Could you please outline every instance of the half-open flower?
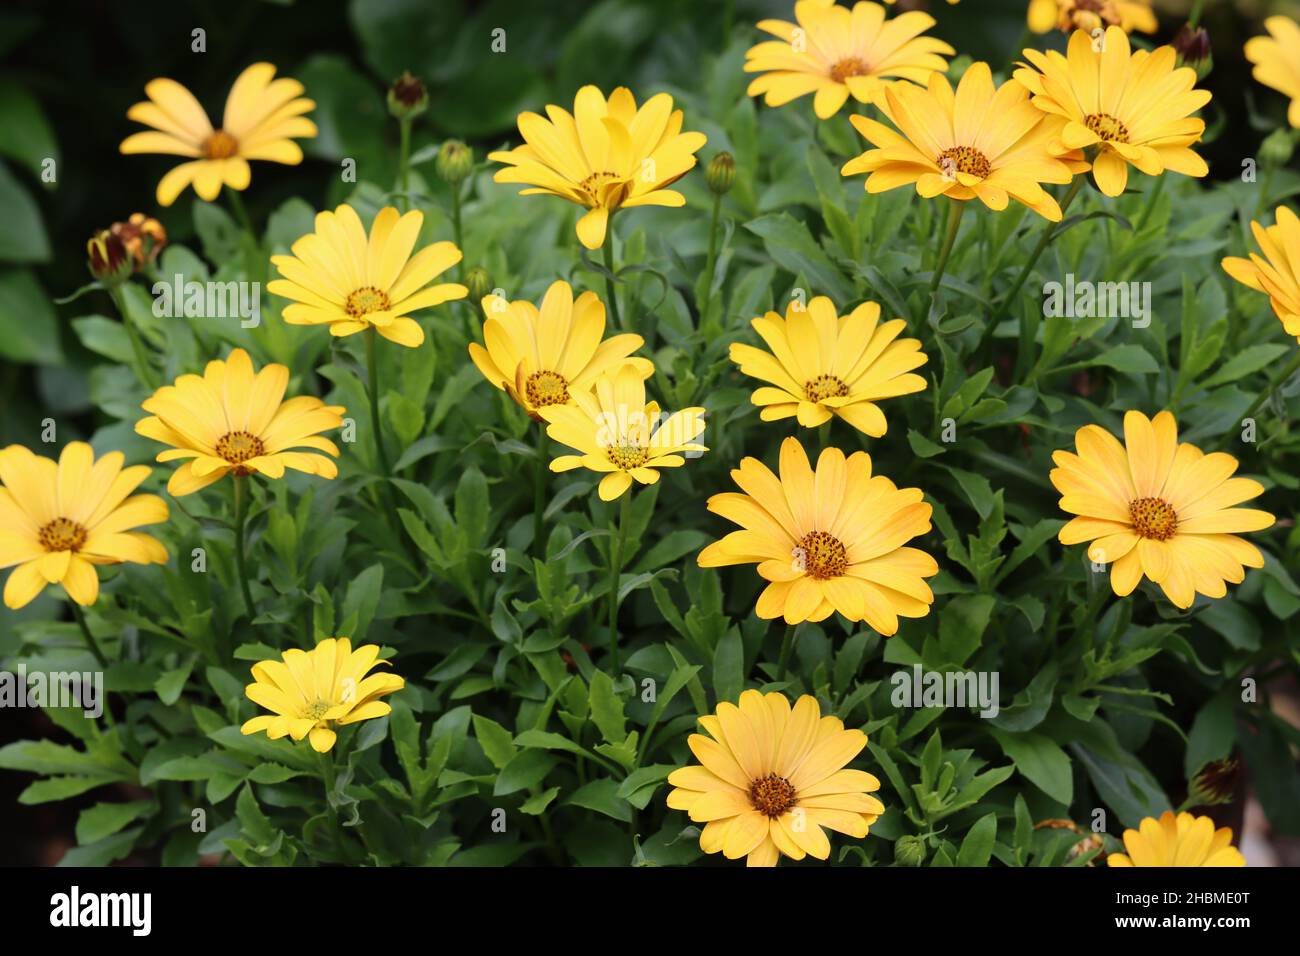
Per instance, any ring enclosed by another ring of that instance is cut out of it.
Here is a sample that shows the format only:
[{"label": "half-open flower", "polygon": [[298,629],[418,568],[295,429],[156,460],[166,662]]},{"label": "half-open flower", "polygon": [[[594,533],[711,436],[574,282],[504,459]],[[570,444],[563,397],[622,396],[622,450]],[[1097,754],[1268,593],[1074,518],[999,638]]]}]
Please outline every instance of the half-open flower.
[{"label": "half-open flower", "polygon": [[1259,253],[1250,253],[1249,259],[1228,256],[1222,260],[1222,267],[1233,279],[1267,295],[1275,314],[1288,334],[1300,339],[1300,219],[1286,204],[1277,207],[1275,225],[1266,227],[1252,220],[1251,228],[1260,249]]}]

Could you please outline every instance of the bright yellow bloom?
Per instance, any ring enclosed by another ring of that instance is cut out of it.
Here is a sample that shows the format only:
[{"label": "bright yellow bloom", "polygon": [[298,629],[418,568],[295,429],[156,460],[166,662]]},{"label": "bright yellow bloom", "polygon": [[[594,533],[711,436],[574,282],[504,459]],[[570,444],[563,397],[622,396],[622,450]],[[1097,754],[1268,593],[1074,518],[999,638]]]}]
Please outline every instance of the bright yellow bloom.
[{"label": "bright yellow bloom", "polygon": [[65,446],[58,461],[36,455],[23,446],[12,445],[0,450],[0,569],[12,567],[3,593],[5,605],[14,610],[29,604],[48,584],[61,583],[70,598],[82,607],[96,602],[100,586],[94,566],[127,562],[145,564],[167,562],[167,551],[156,538],[134,529],[168,520],[168,506],[154,494],[131,495],[152,471],[148,466],[123,467],[124,456],[113,451],[96,460],[89,444],[74,441]]},{"label": "bright yellow bloom", "polygon": [[551,462],[551,471],[562,472],[582,467],[603,474],[598,490],[601,500],[615,500],[628,490],[634,480],[642,484],[652,484],[659,480],[658,469],[684,465],[686,452],[696,457],[708,449],[693,441],[705,430],[704,409],[696,406],[667,415],[661,413],[657,402],[646,402],[644,381],[640,369],[626,362],[596,379],[592,392],[572,391],[570,404],[542,406],[537,410],[548,424],[547,435],[581,454],[560,456]]},{"label": "bright yellow bloom", "polygon": [[1271,16],[1264,22],[1270,37],[1255,37],[1247,41],[1244,48],[1246,58],[1254,65],[1253,76],[1258,82],[1282,93],[1291,99],[1288,114],[1288,121],[1292,127],[1300,128],[1300,25],[1288,16]]},{"label": "bright yellow bloom", "polygon": [[1027,16],[1028,27],[1034,32],[1041,34],[1057,29],[1067,33],[1079,28],[1090,34],[1114,25],[1127,32],[1155,33],[1158,28],[1158,22],[1149,0],[1030,0]]},{"label": "bright yellow bloom", "polygon": [[931,508],[918,488],[900,489],[886,477],[872,474],[871,458],[861,450],[847,457],[834,446],[821,452],[815,473],[802,446],[795,438],[786,438],[781,446],[779,478],[755,458],[745,458],[730,475],[744,493],[723,493],[710,497],[707,509],[742,527],[702,550],[697,561],[702,568],[756,562],[759,576],[770,582],[757,600],[756,613],[762,620],[783,616],[787,624],[823,620],[836,611],[852,622],[863,621],[886,637],[898,632],[898,617],[918,618],[926,616],[935,597],[924,579],[938,573],[938,565],[928,553],[904,544],[931,529]]},{"label": "bright yellow bloom", "polygon": [[187,459],[170,477],[167,492],[178,497],[200,490],[228,474],[243,476],[257,472],[268,478],[282,478],[286,467],[332,480],[337,476],[337,465],[325,455],[297,450],[306,448],[338,457],[339,447],[317,433],[342,426],[343,406],[327,406],[318,398],[303,395],[282,401],[290,373],[284,365],[270,363],[257,373],[244,349],[234,349],[226,361],[209,361],[203,376],[188,374],[180,376],[173,385],[163,386],[141,405],[152,416],[136,422],[135,431],[172,447],[156,456],[159,462]]},{"label": "bright yellow bloom", "polygon": [[1249,259],[1228,256],[1222,260],[1222,267],[1233,279],[1268,295],[1275,314],[1282,323],[1286,333],[1300,339],[1300,219],[1288,206],[1277,207],[1274,226],[1266,227],[1252,221],[1251,228],[1262,253],[1251,253]]},{"label": "bright yellow bloom", "polygon": [[467,296],[468,289],[459,283],[428,284],[462,259],[462,252],[450,241],[435,242],[411,256],[423,224],[423,213],[414,210],[401,216],[394,207],[385,207],[375,216],[368,234],[354,208],[342,203],[333,212],[325,211],[316,214],[315,231],[299,238],[292,246],[293,255],[274,255],[271,260],[283,277],[267,283],[267,290],[295,302],[282,310],[285,323],[300,325],[328,325],[332,336],[347,336],[373,327],[382,337],[406,347],[418,347],[425,339],[423,328],[408,314]]},{"label": "bright yellow bloom", "polygon": [[1148,817],[1141,820],[1138,830],[1126,829],[1122,836],[1127,853],[1113,853],[1106,858],[1109,867],[1244,867],[1246,863],[1240,851],[1231,845],[1232,833],[1230,828],[1215,828],[1213,820],[1207,816],[1194,816],[1186,811],[1176,814],[1171,810],[1163,813],[1159,819]]},{"label": "bright yellow bloom", "polygon": [[944,75],[932,74],[927,88],[898,83],[886,88],[880,109],[899,131],[859,114],[849,117],[856,129],[876,147],[849,161],[841,168],[844,177],[868,171],[865,190],[874,194],[914,183],[918,194],[929,199],[944,194],[955,200],[979,199],[992,210],[1003,210],[1013,198],[1052,221],[1060,221],[1062,213],[1055,199],[1041,187],[1040,183],[1069,183],[1074,171],[1087,169],[1079,152],[1056,156],[1049,148],[1060,126],[1029,103],[1028,91],[1012,80],[995,89],[988,65],[976,62],[965,71],[955,93]]},{"label": "bright yellow bloom", "polygon": [[1128,35],[1118,27],[1111,27],[1095,40],[1084,31],[1076,31],[1070,38],[1067,57],[1055,51],[1023,50],[1033,69],[1023,65],[1013,76],[1033,93],[1032,103],[1047,113],[1065,120],[1052,147],[1055,154],[1095,146],[1098,151],[1091,165],[1098,186],[1107,196],[1118,196],[1126,189],[1129,164],[1151,176],[1169,171],[1202,178],[1209,172],[1205,161],[1189,147],[1200,140],[1206,126],[1203,120],[1190,116],[1211,100],[1210,92],[1194,88],[1198,75],[1191,67],[1175,68],[1177,56],[1172,46],[1162,46],[1153,51],[1131,51]]},{"label": "bright yellow bloom", "polygon": [[749,84],[747,95],[764,95],[767,105],[777,107],[814,92],[814,112],[821,119],[832,117],[851,96],[860,103],[882,103],[881,91],[898,78],[924,84],[931,76],[948,68],[944,56],[955,52],[949,44],[935,38],[919,36],[936,22],[927,14],[913,10],[887,21],[885,7],[873,2],[857,2],[851,11],[828,0],[799,0],[793,9],[797,23],[765,19],[756,26],[780,39],[758,43],[747,51],[744,71],[762,73]]},{"label": "bright yellow bloom", "polygon": [[403,688],[405,679],[392,673],[382,672],[366,676],[374,667],[388,663],[378,659],[380,648],[372,643],[353,649],[348,638],[329,638],[320,641],[312,650],[290,649],[283,652],[281,660],[264,660],[250,668],[255,682],[245,688],[248,699],[273,712],[275,716],[261,715],[244,722],[240,731],[247,736],[264,730],[271,740],[289,736],[297,742],[307,736],[316,752],[327,753],[337,741],[334,727],[385,716],[391,712],[391,705],[378,699]]},{"label": "bright yellow bloom", "polygon": [[157,201],[164,206],[170,206],[185,187],[192,183],[199,198],[209,201],[216,199],[223,185],[242,192],[250,183],[249,159],[295,165],[302,162],[302,150],[292,139],[317,136],[317,126],[303,114],[315,108],[315,102],[300,96],[304,90],[300,82],[286,77],[274,79],[275,65],[255,62],[240,74],[228,95],[221,127],[214,129],[205,110],[185,87],[170,79],[154,79],[144,87],[149,100],[135,104],[127,111],[128,118],[153,128],[148,132],[134,133],[120,144],[122,154],[146,153],[176,155],[192,158],[166,173],[157,186]]},{"label": "bright yellow bloom", "polygon": [[840,318],[828,297],[818,296],[805,307],[796,302],[789,305],[785,319],[773,311],[750,322],[772,352],[737,342],[730,346],[730,357],[744,373],[772,384],[756,389],[752,396],[753,404],[762,408],[761,419],[770,422],[795,416],[803,427],[818,427],[837,415],[869,436],[884,436],[888,425],[875,401],[925,390],[926,379],[910,372],[928,361],[917,338],[897,338],[907,324],[902,318],[880,323],[880,305],[867,301]]},{"label": "bright yellow bloom", "polygon": [[840,718],[822,714],[816,698],[804,694],[792,706],[785,695],[748,690],[740,695],[739,706],[721,701],[715,713],[697,718],[707,734],[690,734],[688,745],[700,764],[677,769],[669,775],[668,808],[686,811],[692,821],[703,824],[699,846],[706,853],[722,852],[727,859],[747,858],[747,866],[775,866],[781,855],[800,861],[808,855],[825,861],[832,851],[825,829],[862,839],[886,808],[872,793],[880,789],[880,781],[870,773],[845,768],[867,745],[867,736],[859,729],[846,729]]},{"label": "bright yellow bloom", "polygon": [[708,140],[702,132],[682,132],[683,112],[673,109],[673,98],[665,93],[654,95],[639,108],[631,91],[620,86],[606,99],[597,86],[582,86],[575,98],[573,115],[555,104],[545,107],[550,120],[530,111],[519,114],[518,127],[525,144],[511,150],[491,152],[488,158],[508,165],[493,176],[496,182],[529,184],[520,195],[549,195],[564,198],[590,210],[577,221],[577,236],[587,249],[599,249],[604,242],[610,216],[620,208],[648,205],[679,207],[686,203],[682,194],[667,188],[697,164],[695,154]]},{"label": "bright yellow bloom", "polygon": [[639,334],[620,334],[603,341],[606,321],[606,307],[592,291],[583,292],[575,302],[570,284],[559,279],[548,288],[539,309],[526,299],[511,302],[494,295],[484,297],[481,304],[486,317],[483,330],[484,345],[470,343],[469,354],[477,368],[492,385],[507,392],[533,419],[541,421],[539,408],[571,403],[571,391],[590,391],[597,376],[625,362],[635,367],[643,380],[652,376],[655,367],[648,359],[628,357],[645,342]]},{"label": "bright yellow bloom", "polygon": [[1178,608],[1190,607],[1197,592],[1217,599],[1226,595],[1225,581],[1241,583],[1245,567],[1263,567],[1261,552],[1237,534],[1269,528],[1275,517],[1264,511],[1233,507],[1263,494],[1263,487],[1254,480],[1233,476],[1239,462],[1221,451],[1204,455],[1195,445],[1178,442],[1175,416],[1164,410],[1152,419],[1131,410],[1124,417],[1124,444],[1099,425],[1088,425],[1075,432],[1076,453],[1055,451],[1050,479],[1062,496],[1058,506],[1075,517],[1059,531],[1059,539],[1065,546],[1090,541],[1088,556],[1094,562],[1111,565],[1110,581],[1116,595],[1129,595],[1144,576],[1158,585]]}]

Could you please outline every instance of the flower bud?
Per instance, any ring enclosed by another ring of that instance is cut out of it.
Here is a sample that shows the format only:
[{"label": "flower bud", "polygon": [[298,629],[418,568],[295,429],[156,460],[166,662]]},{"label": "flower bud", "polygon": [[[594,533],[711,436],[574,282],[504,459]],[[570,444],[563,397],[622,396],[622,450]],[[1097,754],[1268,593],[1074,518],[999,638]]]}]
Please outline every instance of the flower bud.
[{"label": "flower bud", "polygon": [[1193,777],[1189,787],[1189,799],[1197,806],[1210,806],[1231,802],[1235,794],[1240,774],[1240,764],[1234,755],[1226,758],[1209,762]]},{"label": "flower bud", "polygon": [[435,164],[437,175],[446,182],[452,185],[458,184],[467,178],[472,171],[474,160],[472,149],[459,140],[448,140],[443,143],[438,152]]},{"label": "flower bud", "polygon": [[133,272],[132,259],[121,239],[116,236],[109,230],[101,230],[87,242],[88,267],[92,275],[101,282],[110,287],[117,286],[126,280]]},{"label": "flower bud", "polygon": [[1275,167],[1283,166],[1289,163],[1294,151],[1295,143],[1295,137],[1290,129],[1279,128],[1268,135],[1262,142],[1259,152],[1259,158],[1264,165]]},{"label": "flower bud", "polygon": [[427,92],[421,80],[405,70],[400,77],[394,81],[388,92],[387,101],[390,114],[399,119],[410,119],[424,112],[427,107],[428,99]]},{"label": "flower bud", "polygon": [[465,284],[468,290],[468,302],[479,302],[492,291],[491,279],[487,271],[481,267],[474,267],[467,272],[465,278]]},{"label": "flower bud", "polygon": [[900,866],[915,867],[919,866],[924,862],[926,854],[925,841],[920,837],[909,835],[904,835],[895,842],[894,851],[895,862]]},{"label": "flower bud", "polygon": [[148,264],[153,262],[167,243],[166,231],[160,222],[141,213],[133,213],[126,222],[114,222],[109,230],[111,234],[119,239],[131,258],[135,270],[141,270]]},{"label": "flower bud", "polygon": [[735,162],[733,156],[728,152],[723,151],[715,155],[709,163],[706,170],[706,182],[710,190],[717,195],[725,195],[733,186],[735,174]]},{"label": "flower bud", "polygon": [[1195,70],[1200,79],[1211,71],[1213,63],[1210,38],[1204,27],[1193,27],[1189,24],[1184,24],[1175,37],[1173,45],[1176,52],[1178,65],[1189,67]]}]

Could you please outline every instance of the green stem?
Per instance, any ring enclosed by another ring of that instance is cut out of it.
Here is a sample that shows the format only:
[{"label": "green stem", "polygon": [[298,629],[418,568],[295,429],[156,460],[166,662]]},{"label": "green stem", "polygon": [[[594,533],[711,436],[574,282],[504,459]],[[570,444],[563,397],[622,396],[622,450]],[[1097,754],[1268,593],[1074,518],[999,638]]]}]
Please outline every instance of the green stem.
[{"label": "green stem", "polygon": [[334,791],[336,783],[336,772],[333,749],[325,753],[318,753],[320,767],[325,796],[326,812],[329,817],[332,831],[338,846],[340,856],[344,862],[350,861],[353,856],[350,847],[350,842],[339,820],[337,810],[330,801],[330,796]]},{"label": "green stem", "polygon": [[537,445],[537,459],[535,471],[535,488],[533,521],[534,535],[534,548],[538,557],[545,559],[545,532],[544,513],[547,464],[547,426],[545,422],[537,423],[538,430]]},{"label": "green stem", "polygon": [[630,508],[632,493],[630,489],[623,494],[620,502],[616,524],[611,529],[612,534],[611,549],[609,602],[609,622],[612,675],[616,680],[621,672],[621,659],[619,643],[618,623],[619,585],[622,569],[624,542]]},{"label": "green stem", "polygon": [[1134,232],[1135,236],[1141,233],[1148,223],[1162,192],[1167,176],[1161,175],[1156,177],[1156,182],[1149,194],[1147,202],[1139,219]]},{"label": "green stem", "polygon": [[962,218],[966,209],[967,202],[959,200],[952,200],[946,232],[939,254],[929,289],[932,298],[937,291],[939,287],[956,240]]},{"label": "green stem", "polygon": [[795,640],[796,625],[787,625],[782,642],[778,664],[778,680],[786,680],[789,672],[788,666]]},{"label": "green stem", "polygon": [[606,294],[613,327],[623,329],[614,284],[613,238],[612,215],[607,223],[605,241],[603,245],[603,259],[606,272],[605,278]]},{"label": "green stem", "polygon": [[1198,26],[1201,17],[1204,4],[1204,0],[1196,0],[1189,15],[1188,24],[1189,28],[1194,29]]},{"label": "green stem", "polygon": [[1297,351],[1290,362],[1284,367],[1280,373],[1273,378],[1259,394],[1242,417],[1242,419],[1252,418],[1257,411],[1266,403],[1276,390],[1288,380],[1300,367],[1300,351]]},{"label": "green stem", "polygon": [[149,354],[139,333],[129,315],[124,296],[122,292],[122,286],[118,285],[109,289],[110,295],[120,315],[123,325],[126,330],[138,368],[137,372],[143,384],[151,390],[156,389],[159,383],[155,375]]},{"label": "green stem", "polygon": [[74,601],[72,605],[74,618],[79,626],[88,647],[95,659],[102,669],[108,669],[108,661],[97,640],[92,633],[85,618],[82,608]]},{"label": "green stem", "polygon": [[368,374],[367,388],[371,409],[371,421],[378,465],[385,481],[391,476],[391,469],[382,431],[380,409],[380,400],[376,343],[377,334],[374,326],[368,326],[365,333],[367,370]]},{"label": "green stem", "polygon": [[227,186],[225,190],[228,200],[236,218],[248,236],[255,239],[256,235],[251,220],[244,204],[237,190]]},{"label": "green stem", "polygon": [[704,287],[704,302],[696,304],[702,318],[710,298],[715,275],[718,229],[722,196],[715,193],[712,211],[705,273],[707,278]]},{"label": "green stem", "polygon": [[453,233],[455,245],[462,254],[462,258],[458,265],[458,280],[463,282],[465,262],[463,256],[464,250],[462,224],[461,195],[462,182],[450,183]]},{"label": "green stem", "polygon": [[407,117],[399,120],[400,140],[398,186],[399,184],[399,200],[403,214],[410,209],[409,187],[409,167],[411,123],[411,119]]},{"label": "green stem", "polygon": [[233,475],[235,516],[234,524],[236,569],[247,614],[251,621],[254,614],[254,603],[250,589],[247,572],[246,549],[246,526],[249,495],[246,486],[247,476]]}]

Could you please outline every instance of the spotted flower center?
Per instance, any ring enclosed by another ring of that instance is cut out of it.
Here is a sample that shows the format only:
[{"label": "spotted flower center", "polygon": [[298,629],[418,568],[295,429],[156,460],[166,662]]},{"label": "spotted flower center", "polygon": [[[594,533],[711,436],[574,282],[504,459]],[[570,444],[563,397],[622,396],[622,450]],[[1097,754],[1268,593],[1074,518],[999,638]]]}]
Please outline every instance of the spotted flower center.
[{"label": "spotted flower center", "polygon": [[354,291],[348,296],[345,307],[348,314],[354,318],[360,318],[372,313],[388,310],[391,304],[387,293],[374,287],[366,286]]},{"label": "spotted flower center", "polygon": [[1129,132],[1126,126],[1118,119],[1106,113],[1094,113],[1086,117],[1085,126],[1105,141],[1110,142],[1129,143]]},{"label": "spotted flower center", "polygon": [[649,456],[648,449],[639,445],[621,444],[606,447],[607,455],[611,463],[621,470],[627,471],[644,465]]},{"label": "spotted flower center", "polygon": [[547,370],[533,372],[526,381],[525,392],[529,404],[536,408],[565,404],[569,399],[566,379],[558,373]]},{"label": "spotted flower center", "polygon": [[215,160],[231,158],[238,152],[238,141],[232,136],[223,130],[216,130],[204,140],[202,147],[207,158]]},{"label": "spotted flower center", "polygon": [[847,384],[841,379],[832,375],[824,374],[805,382],[805,394],[810,402],[819,403],[829,398],[846,396],[850,393]]},{"label": "spotted flower center", "polygon": [[604,187],[612,183],[624,179],[618,173],[610,171],[597,171],[592,173],[579,184],[579,188],[586,193],[593,203],[599,203]]},{"label": "spotted flower center", "polygon": [[39,543],[49,552],[76,551],[83,545],[87,537],[87,531],[82,525],[68,518],[59,517],[42,526],[38,532]]},{"label": "spotted flower center", "polygon": [[847,553],[844,544],[834,536],[822,531],[812,531],[800,541],[799,548],[802,558],[804,571],[813,578],[823,580],[843,575],[847,567]]},{"label": "spotted flower center", "polygon": [[1162,499],[1153,497],[1136,499],[1129,505],[1130,519],[1134,530],[1142,537],[1164,541],[1173,536],[1177,529],[1178,522],[1177,515],[1173,507]]},{"label": "spotted flower center", "polygon": [[257,436],[245,431],[235,431],[223,435],[216,443],[217,454],[231,464],[237,466],[243,465],[246,461],[265,454],[265,446],[262,440]]},{"label": "spotted flower center", "polygon": [[958,172],[975,176],[981,179],[985,178],[991,173],[991,164],[985,155],[978,150],[967,146],[959,146],[944,150],[935,161],[947,176],[954,177]]},{"label": "spotted flower center", "polygon": [[869,66],[861,59],[857,57],[848,57],[838,61],[832,66],[830,76],[836,82],[844,82],[847,78],[852,76],[869,75],[871,71]]},{"label": "spotted flower center", "polygon": [[786,778],[771,773],[752,781],[749,791],[750,800],[754,808],[769,818],[779,817],[796,803],[797,793],[794,787]]},{"label": "spotted flower center", "polygon": [[327,701],[322,700],[318,700],[304,707],[301,718],[316,721],[323,719],[325,714],[331,709],[332,705]]}]

